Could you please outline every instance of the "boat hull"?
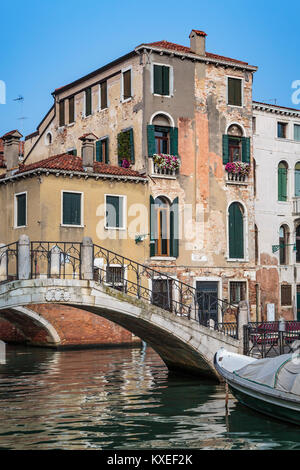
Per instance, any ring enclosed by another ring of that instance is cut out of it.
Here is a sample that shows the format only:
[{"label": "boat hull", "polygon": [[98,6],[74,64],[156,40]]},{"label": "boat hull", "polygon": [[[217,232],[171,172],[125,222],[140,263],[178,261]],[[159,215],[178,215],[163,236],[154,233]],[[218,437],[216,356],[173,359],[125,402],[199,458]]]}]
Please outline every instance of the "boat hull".
[{"label": "boat hull", "polygon": [[217,353],[215,357],[215,366],[217,371],[225,380],[227,382],[231,392],[238,401],[244,405],[254,410],[274,418],[298,425],[300,426],[300,401],[296,396],[292,397],[288,393],[279,391],[247,380],[240,377],[232,371],[227,370],[220,365]]}]

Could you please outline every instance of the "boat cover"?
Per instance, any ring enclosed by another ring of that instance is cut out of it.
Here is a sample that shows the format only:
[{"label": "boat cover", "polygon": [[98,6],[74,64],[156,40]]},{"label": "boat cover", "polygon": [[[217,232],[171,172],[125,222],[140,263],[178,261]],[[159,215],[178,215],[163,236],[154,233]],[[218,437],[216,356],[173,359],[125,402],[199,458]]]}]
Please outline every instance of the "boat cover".
[{"label": "boat cover", "polygon": [[285,354],[273,358],[261,359],[248,364],[240,369],[233,372],[240,377],[262,385],[263,385],[300,396],[300,355],[295,354]]}]

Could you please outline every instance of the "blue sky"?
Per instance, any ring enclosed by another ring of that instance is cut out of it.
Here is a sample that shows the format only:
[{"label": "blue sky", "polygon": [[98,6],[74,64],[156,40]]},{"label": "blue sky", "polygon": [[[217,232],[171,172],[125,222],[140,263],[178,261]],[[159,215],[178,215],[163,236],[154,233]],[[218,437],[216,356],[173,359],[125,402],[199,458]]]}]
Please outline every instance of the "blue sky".
[{"label": "blue sky", "polygon": [[[64,85],[130,51],[139,43],[157,41],[163,39],[189,46],[189,35],[191,28],[203,30],[207,33],[207,51],[243,60],[259,67],[254,80],[254,100],[267,101],[285,106],[297,107],[292,102],[292,82],[300,79],[299,42],[299,21],[300,5],[298,1],[238,1],[234,0],[188,1],[168,0],[160,1],[112,0],[108,1],[90,0],[84,2],[77,0],[16,0],[12,3],[1,1],[1,18],[0,41],[1,46],[0,79],[6,83],[6,104],[0,104],[0,135],[17,127],[24,135],[33,132],[52,104],[51,92],[56,88]],[[14,101],[20,94],[24,97],[24,102]]]}]

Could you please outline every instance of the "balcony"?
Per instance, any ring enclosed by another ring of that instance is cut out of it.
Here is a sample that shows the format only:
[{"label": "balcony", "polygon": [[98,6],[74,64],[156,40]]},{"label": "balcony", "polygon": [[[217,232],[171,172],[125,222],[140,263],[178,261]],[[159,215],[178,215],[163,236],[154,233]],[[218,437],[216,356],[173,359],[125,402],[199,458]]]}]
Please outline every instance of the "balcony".
[{"label": "balcony", "polygon": [[248,175],[243,174],[239,173],[227,173],[226,182],[229,184],[248,184]]},{"label": "balcony", "polygon": [[162,154],[158,155],[156,154],[149,158],[149,175],[153,177],[171,179],[176,179],[176,177],[179,173],[180,161],[179,157],[170,155]]},{"label": "balcony", "polygon": [[243,185],[247,185],[249,180],[250,166],[249,164],[244,162],[237,161],[235,162],[230,162],[225,165],[225,170],[227,174],[226,179],[226,183],[230,184]]}]

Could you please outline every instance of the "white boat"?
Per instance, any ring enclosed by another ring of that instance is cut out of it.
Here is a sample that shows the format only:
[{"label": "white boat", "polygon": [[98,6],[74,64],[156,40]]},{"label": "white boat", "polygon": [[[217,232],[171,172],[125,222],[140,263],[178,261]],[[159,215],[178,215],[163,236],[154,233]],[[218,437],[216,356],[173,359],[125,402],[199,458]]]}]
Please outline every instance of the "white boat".
[{"label": "white boat", "polygon": [[250,357],[233,353],[221,348],[215,355],[214,362],[216,370],[224,379],[227,383],[233,395],[243,404],[255,410],[278,419],[300,425],[300,355],[292,354],[286,354],[272,358],[262,359],[257,359]]}]

